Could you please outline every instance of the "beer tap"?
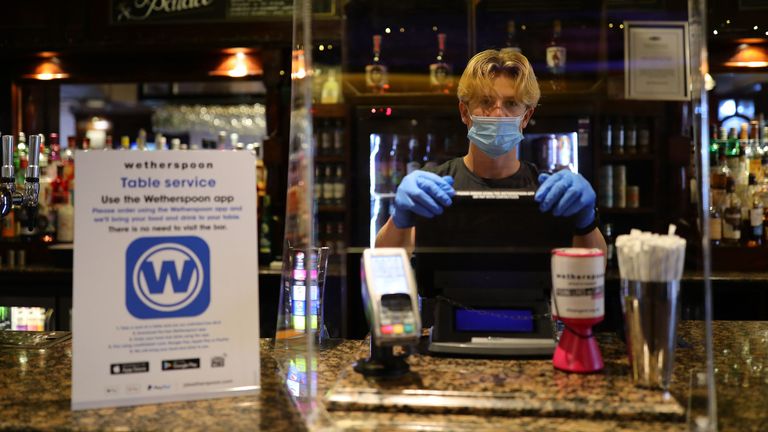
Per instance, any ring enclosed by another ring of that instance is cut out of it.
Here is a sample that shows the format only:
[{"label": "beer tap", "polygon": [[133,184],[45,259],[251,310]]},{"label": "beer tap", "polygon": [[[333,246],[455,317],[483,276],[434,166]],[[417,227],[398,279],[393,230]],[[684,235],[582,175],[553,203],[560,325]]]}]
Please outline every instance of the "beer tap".
[{"label": "beer tap", "polygon": [[38,204],[38,200],[40,188],[39,180],[40,172],[39,162],[40,148],[42,142],[44,138],[42,134],[36,134],[29,137],[28,165],[26,169],[25,187],[22,207],[26,214],[27,229],[32,232],[37,224]]},{"label": "beer tap", "polygon": [[25,184],[23,193],[16,190],[14,167],[13,163],[14,141],[13,136],[7,135],[1,137],[2,164],[0,168],[0,218],[5,217],[16,207],[24,211],[27,229],[31,231],[35,228],[37,221],[39,189],[39,176],[40,172],[39,161],[40,145],[43,139],[42,135],[32,135],[29,139],[29,150],[28,157],[29,163],[25,175]]},{"label": "beer tap", "polygon": [[15,177],[13,161],[14,141],[13,136],[7,135],[2,137],[0,150],[2,150],[2,164],[0,167],[0,217],[4,217],[9,214],[14,206],[22,203],[23,197],[15,189]]}]

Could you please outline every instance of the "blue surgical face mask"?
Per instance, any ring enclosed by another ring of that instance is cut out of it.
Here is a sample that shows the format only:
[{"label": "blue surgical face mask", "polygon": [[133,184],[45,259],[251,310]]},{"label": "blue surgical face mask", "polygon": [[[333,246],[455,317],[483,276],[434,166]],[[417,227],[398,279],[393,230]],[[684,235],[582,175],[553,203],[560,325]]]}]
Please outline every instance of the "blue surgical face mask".
[{"label": "blue surgical face mask", "polygon": [[515,148],[522,141],[523,137],[521,129],[521,123],[523,115],[515,117],[495,117],[471,116],[472,121],[472,125],[467,134],[468,139],[487,155],[492,158],[497,158]]}]

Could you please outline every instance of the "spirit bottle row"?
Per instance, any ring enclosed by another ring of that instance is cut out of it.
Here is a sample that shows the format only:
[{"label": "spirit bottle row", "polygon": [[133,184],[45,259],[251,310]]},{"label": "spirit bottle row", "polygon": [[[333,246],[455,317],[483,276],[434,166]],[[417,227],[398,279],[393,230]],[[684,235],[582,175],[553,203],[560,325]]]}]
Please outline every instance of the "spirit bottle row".
[{"label": "spirit bottle row", "polygon": [[341,206],[345,204],[345,194],[346,196],[344,165],[340,164],[317,164],[315,171],[315,198],[320,206]]},{"label": "spirit bottle row", "polygon": [[[437,53],[435,57],[435,61],[428,66],[430,87],[433,92],[448,94],[454,89],[454,82],[452,65],[446,61],[446,47],[447,35],[444,33],[437,33]],[[390,90],[390,85],[388,72],[388,68],[382,60],[381,54],[382,36],[378,34],[373,36],[372,41],[372,62],[365,67],[365,82],[369,92],[379,94],[384,93]]]}]

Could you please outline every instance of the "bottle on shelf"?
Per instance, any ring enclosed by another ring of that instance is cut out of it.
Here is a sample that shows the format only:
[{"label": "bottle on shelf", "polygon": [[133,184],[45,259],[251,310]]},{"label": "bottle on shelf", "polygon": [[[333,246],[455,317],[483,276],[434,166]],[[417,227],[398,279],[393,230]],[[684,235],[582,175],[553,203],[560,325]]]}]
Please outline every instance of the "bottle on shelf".
[{"label": "bottle on shelf", "polygon": [[395,134],[393,137],[392,145],[389,156],[389,176],[391,191],[395,192],[406,173],[406,163],[402,147],[399,143],[399,137]]},{"label": "bottle on shelf", "polygon": [[760,144],[758,122],[753,120],[751,123],[751,135],[749,139],[745,150],[745,154],[747,161],[747,167],[749,175],[754,175],[757,183],[761,182],[763,178],[762,165],[763,152]]},{"label": "bottle on shelf", "polygon": [[333,154],[339,156],[343,155],[344,151],[344,127],[342,122],[340,119],[336,121],[335,126],[333,130]]},{"label": "bottle on shelf", "polygon": [[67,200],[63,205],[59,207],[57,217],[57,240],[60,242],[74,242],[74,193],[71,189]]},{"label": "bottle on shelf", "polygon": [[625,125],[624,142],[625,152],[630,155],[634,155],[637,154],[637,127],[633,117],[629,117],[624,124]]},{"label": "bottle on shelf", "polygon": [[649,126],[645,120],[639,122],[637,134],[638,152],[641,154],[650,154],[651,150],[650,141],[650,130]]},{"label": "bottle on shelf", "polygon": [[613,125],[613,130],[612,150],[613,154],[618,155],[623,155],[625,143],[624,142],[625,135],[624,124],[621,118],[617,117],[616,121]]},{"label": "bottle on shelf", "polygon": [[715,202],[714,196],[710,199],[709,216],[709,221],[710,241],[713,246],[720,246],[722,239],[722,235],[723,223],[719,209],[718,205]]},{"label": "bottle on shelf", "polygon": [[612,154],[613,148],[613,133],[612,129],[613,127],[611,118],[606,118],[605,123],[603,128],[602,139],[602,148],[603,154],[608,155]]},{"label": "bottle on shelf", "polygon": [[336,235],[335,249],[337,254],[341,254],[345,253],[346,247],[345,234],[344,223],[340,221],[336,225],[336,230],[335,237]]},{"label": "bottle on shelf", "polygon": [[550,75],[550,85],[552,90],[556,91],[565,90],[565,85],[564,76],[566,68],[566,57],[567,51],[561,40],[562,26],[560,19],[553,21],[553,31],[552,36],[546,48],[546,58],[547,68]]},{"label": "bottle on shelf", "polygon": [[320,143],[320,147],[319,154],[323,156],[331,155],[332,152],[333,144],[333,134],[330,128],[328,120],[324,120],[321,126],[319,131]]},{"label": "bottle on shelf", "polygon": [[371,156],[374,158],[374,173],[375,177],[373,180],[376,193],[386,193],[391,192],[389,170],[390,166],[389,155],[390,148],[387,144],[387,140],[381,135],[375,134],[371,134],[371,150],[377,152]]},{"label": "bottle on shelf", "polygon": [[754,177],[750,175],[750,180],[752,183],[750,186],[750,191],[751,197],[749,213],[749,231],[746,244],[747,247],[758,247],[762,245],[763,235],[763,229],[764,207],[760,190]]},{"label": "bottle on shelf", "polygon": [[345,185],[343,165],[340,164],[336,166],[335,175],[333,182],[333,203],[340,206],[344,204],[345,198]]},{"label": "bottle on shelf", "polygon": [[507,23],[507,33],[505,47],[501,49],[501,53],[522,53],[519,42],[517,37],[516,24],[514,20],[509,20]]},{"label": "bottle on shelf", "polygon": [[723,218],[722,241],[724,245],[733,246],[739,245],[741,240],[741,201],[739,197],[735,192],[735,183],[733,178],[728,178],[726,187],[727,193],[725,201],[725,206],[723,214]]},{"label": "bottle on shelf", "polygon": [[438,45],[438,51],[434,63],[430,64],[429,68],[430,74],[430,86],[433,92],[448,94],[453,87],[452,66],[446,62],[445,58],[446,38],[446,33],[440,33],[437,35]]},{"label": "bottle on shelf", "polygon": [[49,165],[54,166],[60,162],[61,158],[61,149],[59,139],[59,135],[56,133],[49,133]]},{"label": "bottle on shelf", "polygon": [[381,46],[382,36],[377,34],[378,35],[373,35],[373,54],[372,63],[366,66],[365,71],[366,85],[369,92],[380,94],[386,92],[389,88],[387,68],[381,61]]},{"label": "bottle on shelf", "polygon": [[136,141],[136,150],[142,151],[146,151],[147,150],[146,145],[147,138],[147,134],[145,129],[141,128],[138,133],[138,135]]},{"label": "bottle on shelf", "polygon": [[321,92],[321,104],[334,104],[339,103],[340,95],[341,94],[339,82],[336,78],[336,70],[330,67],[328,71],[328,76],[325,81],[322,87]]},{"label": "bottle on shelf", "polygon": [[334,190],[333,175],[332,166],[329,164],[324,166],[324,180],[322,184],[322,199],[321,204],[328,205],[334,204]]},{"label": "bottle on shelf", "polygon": [[735,128],[731,128],[729,131],[725,141],[726,145],[725,153],[726,159],[726,163],[731,173],[731,176],[735,179],[739,178],[741,174],[739,159],[741,152],[738,138]]}]

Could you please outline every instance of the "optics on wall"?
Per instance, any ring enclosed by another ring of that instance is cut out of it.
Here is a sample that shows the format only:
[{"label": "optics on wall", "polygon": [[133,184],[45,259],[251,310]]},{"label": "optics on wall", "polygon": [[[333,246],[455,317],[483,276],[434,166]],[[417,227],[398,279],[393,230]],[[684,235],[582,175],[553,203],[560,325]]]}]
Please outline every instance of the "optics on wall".
[{"label": "optics on wall", "polygon": [[28,78],[40,80],[44,80],[65,79],[70,77],[70,74],[66,73],[62,68],[59,58],[52,53],[40,53],[42,58],[35,68],[33,72],[34,73],[23,75],[24,78]]},{"label": "optics on wall", "polygon": [[244,48],[232,48],[224,51],[227,55],[215,70],[208,73],[212,76],[226,76],[235,78],[239,78],[248,76],[263,75],[263,69],[260,59],[252,54],[252,50]]},{"label": "optics on wall", "polygon": [[736,53],[723,65],[730,67],[744,67],[755,68],[768,67],[768,51],[766,51],[765,47],[758,45],[752,45],[748,43],[742,43],[737,46]]}]

